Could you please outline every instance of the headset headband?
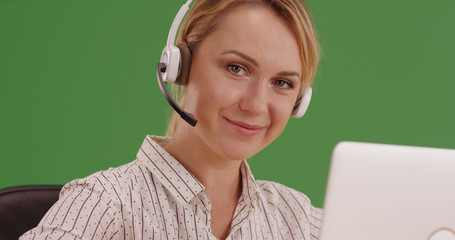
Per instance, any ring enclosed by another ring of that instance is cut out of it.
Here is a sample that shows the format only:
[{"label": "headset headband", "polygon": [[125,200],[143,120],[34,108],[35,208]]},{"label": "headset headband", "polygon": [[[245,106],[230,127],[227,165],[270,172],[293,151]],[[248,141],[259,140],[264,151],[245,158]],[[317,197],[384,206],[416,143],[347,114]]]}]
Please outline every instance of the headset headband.
[{"label": "headset headband", "polygon": [[189,5],[191,4],[192,0],[188,0],[179,10],[175,18],[174,19],[169,32],[168,36],[167,43],[166,47],[173,46],[174,46],[175,42],[176,35],[179,27],[183,19],[183,18],[189,9]]}]

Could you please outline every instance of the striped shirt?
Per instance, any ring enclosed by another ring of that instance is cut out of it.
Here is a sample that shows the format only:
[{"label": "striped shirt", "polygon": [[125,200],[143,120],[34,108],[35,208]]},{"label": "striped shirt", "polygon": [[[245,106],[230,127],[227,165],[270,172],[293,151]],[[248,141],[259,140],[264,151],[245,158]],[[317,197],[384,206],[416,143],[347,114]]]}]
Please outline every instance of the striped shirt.
[{"label": "striped shirt", "polygon": [[[59,199],[43,218],[38,226],[24,234],[20,239],[45,239],[49,240],[66,239],[167,239],[218,239],[212,234],[210,226],[211,218],[210,214],[211,204],[202,184],[195,178],[174,158],[161,147],[170,140],[162,137],[147,136],[138,152],[136,160],[128,164],[96,173],[86,178],[74,180],[63,187]],[[234,214],[228,239],[308,239],[318,239],[322,211],[312,206],[308,198],[302,193],[274,182],[255,181],[245,160],[241,165],[242,183],[242,192]]]}]

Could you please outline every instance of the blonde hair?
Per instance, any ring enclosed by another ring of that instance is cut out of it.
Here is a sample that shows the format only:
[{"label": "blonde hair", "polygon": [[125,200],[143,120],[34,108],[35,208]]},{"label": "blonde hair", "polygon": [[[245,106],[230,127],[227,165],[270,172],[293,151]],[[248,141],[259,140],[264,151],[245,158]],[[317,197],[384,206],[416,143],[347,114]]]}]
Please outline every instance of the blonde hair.
[{"label": "blonde hair", "polygon": [[[295,33],[299,46],[303,72],[301,80],[302,82],[300,91],[296,106],[297,106],[306,90],[311,86],[316,73],[319,57],[319,45],[317,40],[316,33],[309,14],[302,0],[196,0],[183,21],[177,40],[177,42],[186,42],[193,54],[196,52],[201,42],[210,34],[217,29],[222,17],[229,11],[243,4],[251,4],[269,7],[283,19]],[[174,85],[172,91],[177,101],[182,108],[185,109],[186,96],[184,88]],[[174,111],[168,124],[166,136],[172,136],[175,132],[178,124],[181,120],[178,114]]]}]

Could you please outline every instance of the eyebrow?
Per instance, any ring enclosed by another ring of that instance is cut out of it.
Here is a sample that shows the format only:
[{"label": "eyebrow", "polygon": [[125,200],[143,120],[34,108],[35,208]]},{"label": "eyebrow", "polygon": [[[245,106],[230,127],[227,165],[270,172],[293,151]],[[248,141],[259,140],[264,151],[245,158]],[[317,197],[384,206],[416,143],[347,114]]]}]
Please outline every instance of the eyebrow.
[{"label": "eyebrow", "polygon": [[277,74],[280,76],[292,76],[290,77],[295,76],[299,78],[299,79],[301,78],[299,73],[298,72],[290,71],[284,71]]},{"label": "eyebrow", "polygon": [[251,57],[236,50],[230,50],[223,52],[222,55],[231,54],[237,55],[246,60],[247,61],[251,62],[251,63],[257,67],[258,67],[258,63]]},{"label": "eyebrow", "polygon": [[[231,54],[237,55],[245,60],[250,62],[257,67],[258,67],[258,63],[251,57],[247,55],[236,50],[229,50],[224,52],[223,51],[222,55]],[[288,76],[292,77],[294,76],[299,78],[300,79],[301,77],[299,73],[294,71],[283,71],[277,74],[280,76]]]}]

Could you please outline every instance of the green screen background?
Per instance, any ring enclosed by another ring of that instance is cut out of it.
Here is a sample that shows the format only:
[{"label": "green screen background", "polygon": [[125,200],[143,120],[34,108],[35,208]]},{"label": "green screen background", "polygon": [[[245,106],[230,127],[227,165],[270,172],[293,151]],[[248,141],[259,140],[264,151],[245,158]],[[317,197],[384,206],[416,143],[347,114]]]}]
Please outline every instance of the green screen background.
[{"label": "green screen background", "polygon": [[[173,18],[183,1],[172,0],[136,0],[132,1],[104,0],[0,0],[0,188],[28,184],[62,184],[103,169],[124,164],[135,159],[137,151],[146,134],[164,135],[167,117],[171,112],[156,83],[155,68],[166,39]],[[322,207],[332,148],[340,141],[347,140],[448,148],[455,148],[455,25],[455,1],[443,0],[425,1],[421,0],[381,1],[349,0],[343,1],[308,0],[322,47],[323,54],[313,90],[313,99],[306,116],[301,119],[291,119],[284,133],[272,144],[249,161],[256,178],[277,181],[307,194],[316,206]]]}]

